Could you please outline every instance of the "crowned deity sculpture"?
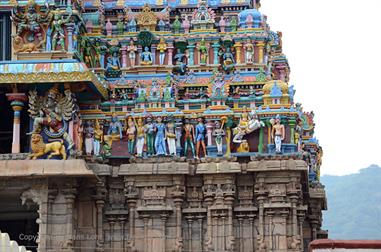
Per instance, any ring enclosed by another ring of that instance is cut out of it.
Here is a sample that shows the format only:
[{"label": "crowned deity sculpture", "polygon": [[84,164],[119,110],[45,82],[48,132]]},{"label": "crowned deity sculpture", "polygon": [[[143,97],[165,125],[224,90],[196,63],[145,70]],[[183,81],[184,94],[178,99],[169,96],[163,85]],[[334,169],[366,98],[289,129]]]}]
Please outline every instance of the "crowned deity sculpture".
[{"label": "crowned deity sculpture", "polygon": [[195,130],[193,125],[191,124],[189,119],[187,119],[185,120],[184,129],[184,156],[187,157],[188,155],[188,149],[190,148],[192,155],[193,159],[194,158],[196,157],[195,153],[194,140],[196,139],[195,134]]},{"label": "crowned deity sculpture", "polygon": [[219,120],[216,120],[215,123],[215,127],[213,131],[213,134],[217,148],[217,154],[218,156],[222,156],[223,154],[223,137],[225,136],[225,132],[223,128],[224,124],[224,120],[222,120],[222,124]]},{"label": "crowned deity sculpture", "polygon": [[116,25],[116,30],[117,28],[118,35],[123,35],[125,27],[124,23],[124,19],[122,15],[118,16],[118,21]]},{"label": "crowned deity sculpture", "polygon": [[29,92],[29,110],[30,116],[34,119],[33,124],[33,131],[29,134],[40,134],[44,133],[47,137],[54,139],[62,139],[66,141],[67,145],[67,150],[70,150],[75,146],[70,136],[67,132],[69,123],[72,120],[73,116],[76,112],[74,108],[75,105],[74,96],[68,88],[65,91],[63,96],[56,85],[48,90],[45,96],[38,96],[37,91],[35,90]]},{"label": "crowned deity sculpture", "polygon": [[144,125],[146,137],[147,153],[148,156],[151,156],[155,154],[154,146],[155,128],[155,124],[153,123],[152,116],[148,115],[146,119],[146,124]]},{"label": "crowned deity sculpture", "polygon": [[166,135],[165,136],[166,130],[166,128],[164,123],[163,122],[163,118],[160,116],[159,115],[156,119],[155,130],[156,131],[155,144],[156,155],[160,156],[161,155],[165,155],[167,154],[166,149],[166,145],[165,141]]},{"label": "crowned deity sculpture", "polygon": [[302,120],[299,119],[297,122],[296,129],[295,127],[295,132],[294,136],[295,140],[294,140],[297,145],[297,149],[299,153],[300,152],[302,151],[301,147],[303,135],[303,131]]},{"label": "crowned deity sculpture", "polygon": [[228,73],[234,69],[235,63],[234,56],[232,52],[230,47],[227,47],[225,51],[222,55],[223,60],[222,65],[223,70],[227,72]]},{"label": "crowned deity sculpture", "polygon": [[252,44],[249,38],[247,41],[247,42],[244,47],[245,49],[245,59],[247,64],[252,64],[254,61],[254,47],[253,42]]},{"label": "crowned deity sculpture", "polygon": [[187,16],[185,16],[183,17],[182,26],[183,28],[185,33],[189,33],[189,32],[191,25],[189,21]]},{"label": "crowned deity sculpture", "polygon": [[230,30],[233,32],[237,31],[238,21],[236,16],[232,16],[230,22]]},{"label": "crowned deity sculpture", "polygon": [[243,140],[243,137],[262,127],[264,127],[264,123],[258,119],[258,117],[255,112],[256,111],[252,111],[249,115],[246,110],[246,107],[244,107],[241,116],[238,126],[234,129],[234,132],[233,143],[237,143],[241,144],[245,142],[247,140]]},{"label": "crowned deity sculpture", "polygon": [[198,159],[200,156],[200,150],[201,148],[205,157],[206,155],[205,136],[206,128],[202,118],[201,116],[197,118],[198,123],[196,126],[195,132],[196,136],[196,155]]},{"label": "crowned deity sculpture", "polygon": [[129,56],[130,66],[133,68],[135,66],[135,62],[136,58],[137,47],[134,43],[133,39],[131,39],[128,46],[127,47],[127,51]]},{"label": "crowned deity sculpture", "polygon": [[[37,5],[34,0],[29,0],[27,4],[23,10],[18,4],[14,5],[12,12],[12,20],[16,25],[16,35],[14,39],[14,46],[16,52],[23,51],[23,44],[30,43],[34,43],[35,45],[34,50],[44,46],[44,31],[43,27],[51,18],[49,8],[46,13],[37,10]],[[23,39],[26,38],[26,41]]]},{"label": "crowned deity sculpture", "polygon": [[166,130],[166,137],[168,146],[169,154],[175,156],[176,154],[176,134],[175,129],[176,127],[173,118],[174,117],[170,115],[167,119]]},{"label": "crowned deity sculpture", "polygon": [[132,116],[129,116],[127,119],[127,127],[126,132],[128,144],[128,151],[130,155],[134,155],[135,140],[136,132],[135,122]]},{"label": "crowned deity sculpture", "polygon": [[143,120],[140,116],[135,123],[136,125],[136,143],[137,153],[137,157],[143,157],[143,152],[144,144],[146,139],[145,134],[145,128],[143,122]]},{"label": "crowned deity sculpture", "polygon": [[186,73],[187,69],[186,57],[185,52],[184,54],[180,48],[177,48],[177,52],[174,57],[174,59],[176,67],[174,68],[174,72],[175,70],[182,75],[184,75]]},{"label": "crowned deity sculpture", "polygon": [[203,65],[207,64],[208,54],[208,48],[207,46],[204,38],[203,37],[200,43],[199,49],[200,53],[200,64]]},{"label": "crowned deity sculpture", "polygon": [[275,117],[275,121],[273,118],[271,122],[272,125],[271,136],[274,141],[275,145],[275,149],[276,153],[282,153],[281,149],[282,145],[282,141],[284,140],[285,136],[285,129],[284,125],[281,124],[280,116],[279,114]]},{"label": "crowned deity sculpture", "polygon": [[174,23],[173,21],[172,27],[174,31],[174,34],[178,34],[180,33],[181,25],[181,20],[180,22],[179,17],[178,14],[175,18]]},{"label": "crowned deity sculpture", "polygon": [[105,56],[108,50],[108,48],[106,44],[97,40],[94,47],[97,55],[95,56],[97,57],[101,68],[105,68]]},{"label": "crowned deity sculpture", "polygon": [[105,24],[106,34],[108,36],[112,36],[113,25],[112,24],[110,20],[110,18],[108,18],[107,21],[106,26]]},{"label": "crowned deity sculpture", "polygon": [[71,12],[65,20],[61,14],[56,13],[55,15],[54,13],[54,18],[51,24],[52,40],[52,50],[56,50],[57,43],[57,41],[61,48],[61,50],[65,50],[65,32],[63,28],[63,25],[69,22],[72,14]]},{"label": "crowned deity sculpture", "polygon": [[103,129],[102,129],[98,120],[97,119],[95,123],[94,136],[94,154],[95,156],[99,156],[101,151],[101,145],[103,142],[104,138]]},{"label": "crowned deity sculpture", "polygon": [[86,126],[84,130],[85,140],[85,151],[88,156],[92,155],[94,146],[94,129],[93,124],[91,121],[87,121],[85,124]]},{"label": "crowned deity sculpture", "polygon": [[221,16],[221,18],[219,22],[219,24],[220,32],[223,33],[225,32],[226,22],[224,16]]},{"label": "crowned deity sculpture", "polygon": [[128,31],[131,32],[136,32],[137,30],[137,23],[135,19],[136,18],[133,18],[129,21],[128,26]]},{"label": "crowned deity sculpture", "polygon": [[166,24],[163,20],[162,17],[161,17],[158,23],[158,25],[159,31],[164,32],[165,30]]},{"label": "crowned deity sculpture", "polygon": [[114,113],[113,112],[111,119],[107,133],[107,134],[105,137],[105,142],[107,142],[108,146],[112,146],[113,141],[121,140],[123,136],[122,135],[122,126],[119,120],[117,115]]},{"label": "crowned deity sculpture", "polygon": [[159,52],[159,61],[160,65],[163,65],[164,63],[167,47],[165,41],[166,40],[162,37],[161,39],[160,37],[160,41],[158,45],[157,44],[157,49]]},{"label": "crowned deity sculpture", "polygon": [[153,60],[152,53],[150,51],[148,46],[146,46],[145,45],[144,50],[141,54],[141,65],[152,65]]}]

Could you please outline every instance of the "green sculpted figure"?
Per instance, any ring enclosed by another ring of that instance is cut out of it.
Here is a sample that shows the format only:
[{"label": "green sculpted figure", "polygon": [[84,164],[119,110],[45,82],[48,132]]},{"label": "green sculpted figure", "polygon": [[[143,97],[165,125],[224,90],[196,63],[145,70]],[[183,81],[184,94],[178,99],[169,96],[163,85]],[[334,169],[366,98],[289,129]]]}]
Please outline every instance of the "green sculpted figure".
[{"label": "green sculpted figure", "polygon": [[208,47],[206,45],[205,40],[203,37],[202,40],[201,40],[199,49],[200,53],[200,64],[204,64],[203,65],[207,63],[208,53]]},{"label": "green sculpted figure", "polygon": [[179,34],[180,32],[181,27],[181,23],[179,19],[179,16],[176,16],[172,26],[175,34]]},{"label": "green sculpted figure", "polygon": [[149,155],[150,156],[155,154],[154,146],[155,132],[155,126],[152,122],[152,117],[150,116],[148,116],[146,120],[145,129],[146,135],[147,155]]},{"label": "green sculpted figure", "polygon": [[61,47],[61,50],[65,50],[65,33],[63,27],[64,24],[68,23],[71,17],[72,13],[65,19],[62,18],[64,17],[60,14],[56,13],[54,16],[53,20],[51,24],[52,40],[52,49],[56,51],[57,41]]},{"label": "green sculpted figure", "polygon": [[234,16],[233,16],[230,22],[231,30],[233,32],[237,31],[237,18]]},{"label": "green sculpted figure", "polygon": [[123,35],[125,26],[123,21],[123,17],[119,17],[118,21],[116,25],[118,35]]}]

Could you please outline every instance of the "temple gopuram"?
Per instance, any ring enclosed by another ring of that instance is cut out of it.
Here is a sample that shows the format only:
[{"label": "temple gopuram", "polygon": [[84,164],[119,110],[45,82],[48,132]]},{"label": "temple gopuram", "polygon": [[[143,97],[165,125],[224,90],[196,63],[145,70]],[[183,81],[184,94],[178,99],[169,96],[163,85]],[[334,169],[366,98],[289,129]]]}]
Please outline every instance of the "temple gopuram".
[{"label": "temple gopuram", "polygon": [[43,252],[123,251],[128,252],[193,252],[308,251],[308,244],[313,240],[327,237],[327,231],[321,229],[322,211],[327,209],[325,190],[319,179],[323,151],[314,135],[314,113],[304,111],[301,104],[294,100],[295,88],[289,83],[290,66],[282,50],[282,33],[271,31],[266,15],[260,13],[260,0],[0,0],[0,95],[0,230],[28,250]]}]

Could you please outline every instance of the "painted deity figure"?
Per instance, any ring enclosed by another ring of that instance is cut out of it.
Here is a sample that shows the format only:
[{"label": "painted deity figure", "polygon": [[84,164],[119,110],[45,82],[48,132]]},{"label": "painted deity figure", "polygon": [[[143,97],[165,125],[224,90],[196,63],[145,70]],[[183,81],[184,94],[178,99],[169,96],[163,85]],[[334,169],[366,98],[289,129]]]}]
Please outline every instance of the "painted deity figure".
[{"label": "painted deity figure", "polygon": [[195,152],[194,144],[195,134],[194,126],[191,124],[189,119],[186,119],[184,127],[184,156],[187,157],[188,155],[188,151],[189,147],[192,153],[192,157],[194,158],[196,157]]},{"label": "painted deity figure", "polygon": [[80,115],[79,115],[74,119],[73,130],[73,141],[77,151],[80,154],[82,154],[83,140],[83,128],[82,121]]},{"label": "painted deity figure", "polygon": [[221,18],[219,22],[219,24],[220,32],[224,33],[225,32],[226,22],[224,16],[221,16]]},{"label": "painted deity figure", "polygon": [[115,51],[111,54],[113,55],[106,60],[108,60],[106,69],[109,70],[119,70],[121,67],[121,65],[118,53],[119,52]]},{"label": "painted deity figure", "polygon": [[98,60],[101,68],[105,68],[105,56],[107,52],[108,48],[105,43],[100,43],[98,40],[96,43],[95,50],[97,54]]},{"label": "painted deity figure", "polygon": [[137,156],[139,157],[143,157],[143,150],[146,137],[145,136],[145,128],[143,124],[143,120],[142,118],[138,118],[136,123],[134,124],[138,125],[136,127],[136,132],[137,138],[136,138]]},{"label": "painted deity figure", "polygon": [[92,155],[94,144],[94,130],[93,125],[91,121],[87,121],[86,124],[86,126],[84,130],[85,140],[85,151],[88,156]]},{"label": "painted deity figure", "polygon": [[215,120],[215,127],[213,131],[213,135],[215,139],[215,141],[217,148],[217,154],[218,156],[222,156],[223,154],[223,137],[225,136],[225,132],[223,129],[223,124],[221,124],[221,122],[217,120],[216,122]]},{"label": "painted deity figure", "polygon": [[223,69],[227,72],[231,72],[229,71],[233,70],[235,63],[234,56],[231,51],[230,47],[227,47],[225,52],[223,54]]},{"label": "painted deity figure", "polygon": [[154,147],[155,126],[152,121],[152,117],[150,116],[149,115],[146,119],[145,129],[146,139],[147,151],[147,155],[149,155],[150,156],[155,154]]},{"label": "painted deity figure", "polygon": [[253,111],[249,114],[247,113],[246,108],[244,106],[238,126],[234,129],[234,133],[235,135],[233,139],[233,143],[238,143],[240,144],[244,142],[243,137],[248,134],[249,134],[258,129],[264,126],[264,123],[260,121],[255,113],[255,111]]},{"label": "painted deity figure", "polygon": [[160,65],[163,65],[164,64],[165,56],[167,48],[165,41],[164,37],[160,38],[160,42],[157,46],[157,50],[159,51],[159,61]]},{"label": "painted deity figure", "polygon": [[161,17],[158,23],[159,31],[163,32],[164,30],[165,32],[165,28],[166,24],[163,20]]},{"label": "painted deity figure", "polygon": [[59,14],[57,12],[55,15],[54,13],[54,18],[51,24],[52,34],[52,49],[55,50],[56,50],[57,42],[58,42],[61,48],[61,50],[65,50],[65,33],[63,27],[64,24],[68,23],[71,17],[71,14],[65,19],[62,18],[64,17]]},{"label": "painted deity figure", "polygon": [[[122,135],[122,126],[116,114],[114,113],[113,112],[107,133],[107,136],[105,136],[105,140],[110,147],[112,146],[112,142],[116,140],[121,140],[123,136]],[[107,137],[107,140],[106,139]]]},{"label": "painted deity figure", "polygon": [[181,25],[181,20],[180,22],[178,14],[175,18],[175,19],[172,25],[173,29],[175,34],[179,34],[180,33]]},{"label": "painted deity figure", "polygon": [[199,49],[200,53],[200,64],[203,65],[207,63],[208,55],[208,47],[206,45],[205,40],[203,37],[202,40],[201,40]]},{"label": "painted deity figure", "polygon": [[112,24],[110,20],[110,18],[108,18],[107,21],[105,28],[106,30],[106,35],[108,36],[112,36],[113,25]]},{"label": "painted deity figure", "polygon": [[169,115],[168,120],[166,127],[166,137],[168,145],[169,153],[169,155],[171,155],[175,156],[176,154],[176,139],[175,124],[172,116],[170,116]]},{"label": "painted deity figure", "polygon": [[138,46],[134,45],[134,41],[131,39],[129,44],[127,48],[128,56],[129,54],[130,66],[133,68],[135,65],[135,61],[136,57],[137,47]]},{"label": "painted deity figure", "polygon": [[146,46],[145,45],[144,50],[141,54],[141,65],[152,65],[152,63],[153,59],[152,54],[149,50],[149,48],[150,47]]},{"label": "painted deity figure", "polygon": [[252,64],[254,61],[254,46],[251,42],[249,39],[245,45],[245,55],[246,63],[248,64]]},{"label": "painted deity figure", "polygon": [[129,29],[129,32],[136,32],[137,30],[137,24],[135,19],[133,18],[129,21],[128,25]]},{"label": "painted deity figure", "polygon": [[126,132],[128,143],[128,151],[130,155],[134,155],[135,139],[136,130],[135,125],[134,118],[133,120],[132,116],[129,116],[127,120],[127,128]]},{"label": "painted deity figure", "polygon": [[280,115],[278,114],[275,118],[275,123],[274,121],[272,129],[271,134],[273,141],[274,139],[276,153],[281,153],[282,140],[283,141],[285,137],[285,129],[284,125],[281,124]]},{"label": "painted deity figure", "polygon": [[156,119],[155,132],[156,130],[155,145],[156,155],[165,155],[167,154],[166,149],[166,145],[165,141],[166,135],[165,136],[166,128],[163,122],[162,123],[163,118],[160,116],[159,115]]},{"label": "painted deity figure", "polygon": [[[68,124],[75,112],[74,107],[75,101],[69,88],[65,90],[63,95],[59,92],[58,88],[55,86],[48,90],[45,97],[41,97],[37,95],[37,91],[29,91],[29,111],[32,118],[34,119],[33,124],[33,131],[29,134],[40,134],[42,130],[48,137],[57,139],[58,138],[62,138],[68,143],[67,150],[71,150],[73,148],[74,144],[70,136],[67,132]],[[42,129],[41,126],[45,126]]]},{"label": "painted deity figure", "polygon": [[103,143],[104,137],[103,130],[100,125],[98,120],[97,119],[95,123],[94,136],[94,154],[95,156],[99,156],[101,151],[101,144]]},{"label": "painted deity figure", "polygon": [[46,45],[45,47],[47,52],[50,52],[52,50],[51,39],[52,31],[51,27],[48,27],[46,34]]},{"label": "painted deity figure", "polygon": [[35,35],[37,38],[40,43],[43,42],[43,37],[41,23],[47,22],[49,16],[47,11],[46,15],[42,15],[39,13],[37,13],[36,7],[36,3],[33,1],[29,1],[26,7],[25,11],[21,11],[18,5],[15,6],[12,12],[12,20],[16,25],[17,28],[16,33],[17,37],[21,38],[24,31],[27,31],[27,42],[31,42],[35,41]]},{"label": "painted deity figure", "polygon": [[297,143],[297,148],[298,152],[301,152],[302,150],[301,146],[302,142],[303,133],[302,120],[298,120],[295,130],[294,138],[295,140],[296,145]]},{"label": "painted deity figure", "polygon": [[203,122],[203,118],[201,117],[200,117],[197,119],[198,123],[196,126],[196,156],[199,157],[200,155],[200,148],[201,148],[204,154],[205,157],[206,155],[205,136],[206,128]]},{"label": "painted deity figure", "polygon": [[183,75],[184,74],[185,74],[187,69],[186,58],[187,58],[180,48],[178,48],[177,51],[176,56],[175,54],[174,59],[176,67],[176,71]]},{"label": "painted deity figure", "polygon": [[119,16],[118,19],[118,21],[116,25],[117,30],[118,34],[119,35],[123,35],[125,26],[124,27],[124,23],[123,16]]},{"label": "painted deity figure", "polygon": [[230,21],[230,27],[232,32],[238,31],[237,30],[237,19],[234,15]]},{"label": "painted deity figure", "polygon": [[191,26],[187,16],[184,16],[183,20],[182,25],[183,28],[185,33],[189,33],[190,27]]}]

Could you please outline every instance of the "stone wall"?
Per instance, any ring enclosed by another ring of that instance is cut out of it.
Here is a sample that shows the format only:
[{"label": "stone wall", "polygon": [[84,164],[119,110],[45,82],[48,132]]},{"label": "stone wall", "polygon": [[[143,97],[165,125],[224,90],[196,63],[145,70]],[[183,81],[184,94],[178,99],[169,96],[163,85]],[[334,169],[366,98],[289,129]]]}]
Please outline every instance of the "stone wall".
[{"label": "stone wall", "polygon": [[187,251],[237,251],[303,251],[306,243],[319,237],[321,222],[321,211],[326,208],[324,189],[318,188],[313,189],[308,187],[307,166],[303,160],[266,160],[244,163],[222,160],[208,163],[164,162],[132,163],[115,166],[99,164],[86,164],[95,176],[53,177],[43,181],[41,187],[32,187],[23,194],[26,199],[30,198],[39,205],[40,223],[39,251],[127,251],[152,252]]}]

